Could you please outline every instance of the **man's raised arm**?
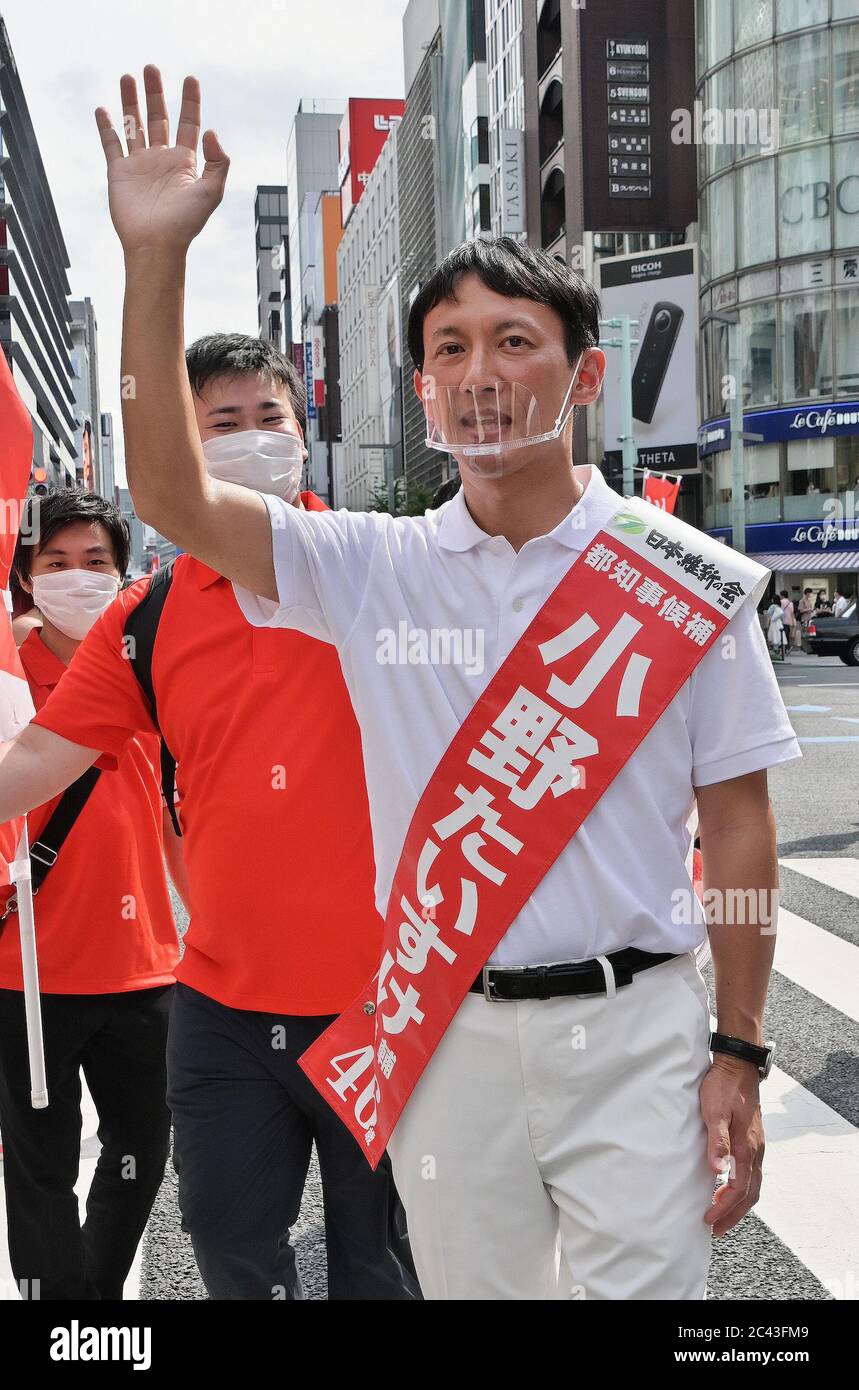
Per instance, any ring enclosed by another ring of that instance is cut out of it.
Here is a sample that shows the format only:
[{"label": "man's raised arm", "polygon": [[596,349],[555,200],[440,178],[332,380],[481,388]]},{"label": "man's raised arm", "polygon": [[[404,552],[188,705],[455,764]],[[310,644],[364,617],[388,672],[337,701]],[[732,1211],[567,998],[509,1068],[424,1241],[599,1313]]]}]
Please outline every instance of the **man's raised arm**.
[{"label": "man's raised arm", "polygon": [[229,162],[213,130],[203,135],[204,170],[197,175],[197,148],[200,132],[200,87],[195,77],[185,78],[176,144],[170,147],[168,116],[159,70],[151,65],[144,68],[147,120],[144,128],[134,77],[121,78],[123,125],[129,147],[126,155],[107,110],[98,107],[95,115],[107,161],[109,202],[112,220],[124,250],[126,278],[122,344],[122,410],[129,486],[139,518],[224,575],[264,598],[277,598],[268,511],[258,493],[213,480],[206,472],[185,363],[184,336],[184,285],[187,250],[223,197]]}]

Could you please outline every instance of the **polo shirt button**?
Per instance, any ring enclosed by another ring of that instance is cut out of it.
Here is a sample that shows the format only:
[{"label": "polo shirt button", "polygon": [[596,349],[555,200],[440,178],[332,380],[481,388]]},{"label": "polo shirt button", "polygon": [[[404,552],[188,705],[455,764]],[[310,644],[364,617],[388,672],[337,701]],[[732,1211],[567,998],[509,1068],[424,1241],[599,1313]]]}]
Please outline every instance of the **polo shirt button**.
[{"label": "polo shirt button", "polygon": [[522,612],[524,607],[524,601],[520,598],[518,598],[513,601],[512,607],[514,612],[518,614]]},{"label": "polo shirt button", "polygon": [[374,1015],[376,1007],[373,1002],[367,1001],[363,1006],[363,1012],[367,1015]]}]

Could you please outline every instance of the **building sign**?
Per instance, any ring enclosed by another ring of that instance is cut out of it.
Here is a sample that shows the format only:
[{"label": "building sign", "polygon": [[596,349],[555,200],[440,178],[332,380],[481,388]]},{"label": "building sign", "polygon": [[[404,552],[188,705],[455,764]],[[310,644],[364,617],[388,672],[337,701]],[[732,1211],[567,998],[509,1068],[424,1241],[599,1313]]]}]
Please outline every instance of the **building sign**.
[{"label": "building sign", "polygon": [[318,325],[311,328],[312,372],[313,400],[316,409],[324,407],[326,402],[325,389],[325,367],[324,338],[322,326]]},{"label": "building sign", "polygon": [[[697,360],[698,309],[696,247],[687,245],[625,257],[602,258],[598,261],[603,319],[628,316],[639,324],[631,334],[639,343],[633,350],[632,388],[633,406],[633,430],[640,466],[658,472],[680,473],[699,470],[696,364]],[[620,461],[622,454],[619,437],[622,433],[619,349],[606,348],[608,366],[603,391],[605,454],[610,462]],[[605,327],[603,338],[618,338],[619,330]]]},{"label": "building sign", "polygon": [[[841,401],[828,404],[807,405],[744,413],[744,432],[762,435],[762,440],[745,445],[754,448],[757,442],[764,444],[826,437],[836,435],[859,435],[859,401]],[[704,456],[730,449],[731,437],[729,418],[723,418],[708,422],[699,432],[699,452]]]},{"label": "building sign", "polygon": [[379,157],[391,131],[401,121],[405,111],[405,102],[401,99],[354,98],[349,100],[339,131],[339,158],[338,175],[340,188],[342,224],[345,228],[354,207],[360,200]]},{"label": "building sign", "polygon": [[318,417],[315,405],[314,387],[313,348],[312,341],[308,340],[305,344],[305,354],[304,367],[306,398],[306,412],[308,420],[314,420]]},{"label": "building sign", "polygon": [[403,416],[400,287],[399,278],[395,277],[378,298],[378,323],[380,403],[381,407],[381,442],[397,451],[390,456],[397,475],[401,470],[403,454]]},{"label": "building sign", "polygon": [[[818,553],[822,551],[833,554],[846,550],[854,551],[859,541],[859,518],[840,522],[789,522],[747,525],[745,529],[747,553]],[[706,533],[731,545],[732,529],[722,527]]]},{"label": "building sign", "polygon": [[[652,198],[651,165],[649,157],[640,162],[645,166],[640,168],[638,160],[618,159],[612,147],[611,127],[649,127],[651,123],[650,90],[649,83],[619,83],[611,80],[611,64],[609,64],[609,79],[607,87],[609,139],[609,198]],[[625,43],[609,38],[606,42],[606,58],[611,59],[617,57],[619,52],[630,53],[645,59],[649,57],[649,43],[645,41],[638,43]]]},{"label": "building sign", "polygon": [[[816,220],[829,217],[833,201],[830,183],[826,180],[817,180],[805,184],[791,186],[784,191],[781,200],[782,221],[789,225],[795,225],[806,220]],[[843,178],[835,185],[834,202],[837,211],[846,215],[859,215],[859,174],[852,174]]]},{"label": "building sign", "polygon": [[366,283],[363,288],[362,319],[365,332],[365,361],[364,376],[366,395],[366,413],[369,418],[378,418],[381,410],[379,341],[377,312],[380,293],[380,286]]},{"label": "building sign", "polygon": [[[589,231],[682,230],[697,219],[695,144],[677,145],[672,140],[671,112],[679,107],[693,109],[695,63],[694,6],[670,0],[636,0],[635,5],[619,5],[616,0],[588,0],[587,5],[577,5],[580,41],[580,82],[582,99],[584,226]],[[632,32],[618,31],[628,23]]]},{"label": "building sign", "polygon": [[650,68],[649,61],[635,61],[621,60],[607,62],[607,77],[609,81],[640,79],[649,82]]},{"label": "building sign", "polygon": [[502,129],[500,133],[501,155],[501,229],[502,235],[516,235],[526,231],[524,181],[524,133],[517,129]]}]

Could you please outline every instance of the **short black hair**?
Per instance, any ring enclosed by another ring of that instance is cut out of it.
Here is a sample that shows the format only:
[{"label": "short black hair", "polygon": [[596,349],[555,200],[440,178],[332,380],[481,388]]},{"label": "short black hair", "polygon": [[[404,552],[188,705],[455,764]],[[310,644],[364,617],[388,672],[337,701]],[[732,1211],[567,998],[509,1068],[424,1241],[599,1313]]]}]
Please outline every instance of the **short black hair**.
[{"label": "short black hair", "polygon": [[62,530],[71,525],[81,523],[100,523],[108,533],[116,567],[121,577],[125,576],[129,561],[130,537],[128,526],[117,506],[95,493],[75,488],[53,489],[44,495],[27,497],[23,511],[20,530],[13,558],[13,578],[19,589],[22,579],[29,581],[34,557]]},{"label": "short black hair", "polygon": [[302,379],[292,362],[272,344],[264,340],[240,333],[216,333],[201,337],[186,349],[186,365],[191,386],[195,395],[201,396],[207,384],[214,379],[223,377],[264,375],[285,388],[295,416],[303,430],[306,422],[306,396]]},{"label": "short black hair", "polygon": [[465,242],[450,253],[422,288],[412,305],[408,328],[408,345],[415,367],[423,372],[425,357],[423,337],[425,318],[437,305],[445,301],[457,301],[456,288],[460,279],[475,273],[488,288],[501,295],[531,300],[554,309],[564,324],[568,360],[572,366],[583,351],[598,344],[600,307],[598,294],[581,276],[547,253],[529,248],[509,236]]}]

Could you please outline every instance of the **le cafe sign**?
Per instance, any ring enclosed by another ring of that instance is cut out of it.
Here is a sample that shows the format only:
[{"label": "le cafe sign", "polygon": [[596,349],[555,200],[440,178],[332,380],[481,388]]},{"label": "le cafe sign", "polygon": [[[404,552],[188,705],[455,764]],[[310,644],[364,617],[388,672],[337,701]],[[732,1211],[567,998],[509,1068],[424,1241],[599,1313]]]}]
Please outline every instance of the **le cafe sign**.
[{"label": "le cafe sign", "polygon": [[[832,202],[830,182],[820,180],[801,185],[795,185],[785,190],[781,200],[782,221],[789,225],[796,225],[807,219],[821,219],[829,216]],[[859,215],[859,174],[846,175],[835,186],[835,205],[838,211],[846,215]]]}]

